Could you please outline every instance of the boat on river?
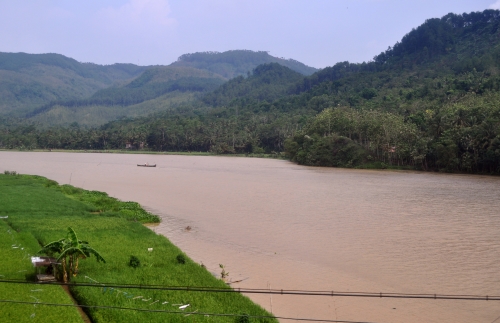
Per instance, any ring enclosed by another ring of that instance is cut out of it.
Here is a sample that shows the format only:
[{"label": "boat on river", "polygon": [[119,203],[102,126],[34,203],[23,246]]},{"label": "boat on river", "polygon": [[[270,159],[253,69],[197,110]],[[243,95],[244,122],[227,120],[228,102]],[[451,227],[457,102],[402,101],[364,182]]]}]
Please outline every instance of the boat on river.
[{"label": "boat on river", "polygon": [[156,164],[150,164],[146,163],[144,164],[137,164],[137,166],[142,167],[156,167]]}]

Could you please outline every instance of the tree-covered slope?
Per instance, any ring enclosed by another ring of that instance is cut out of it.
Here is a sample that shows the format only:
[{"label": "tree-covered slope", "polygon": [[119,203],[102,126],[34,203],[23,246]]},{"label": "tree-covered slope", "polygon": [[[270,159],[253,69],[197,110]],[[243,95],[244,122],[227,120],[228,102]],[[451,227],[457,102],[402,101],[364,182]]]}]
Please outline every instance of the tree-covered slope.
[{"label": "tree-covered slope", "polygon": [[251,101],[264,101],[271,102],[279,98],[289,94],[290,87],[302,79],[303,75],[277,63],[261,64],[253,70],[251,75],[246,78],[239,76],[227,82],[214,91],[203,96],[203,102],[211,106],[236,105],[244,105]]},{"label": "tree-covered slope", "polygon": [[500,12],[495,10],[486,11],[460,15],[449,14],[440,19],[431,19],[409,33],[393,47],[375,57],[374,62],[362,64],[339,63],[303,80],[295,89],[296,97],[281,101],[277,106],[302,104],[321,113],[311,120],[309,124],[288,141],[287,150],[291,158],[299,163],[319,165],[333,165],[337,163],[329,151],[343,148],[333,143],[334,136],[343,136],[364,149],[367,157],[387,164],[408,165],[412,167],[455,171],[500,173],[500,77],[498,72],[500,67]]},{"label": "tree-covered slope", "polygon": [[219,75],[203,70],[187,67],[180,67],[163,66],[152,68],[146,71],[141,75],[129,83],[120,87],[113,87],[101,90],[97,92],[89,98],[89,104],[116,105],[130,105],[153,99],[170,92],[176,91],[185,92],[205,92],[212,91],[219,87],[225,80]]},{"label": "tree-covered slope", "polygon": [[[434,79],[442,76],[455,77],[472,72],[485,73],[486,77],[496,76],[500,62],[499,32],[500,22],[500,10],[486,10],[482,12],[465,13],[461,15],[449,14],[441,18],[430,19],[404,36],[401,42],[397,42],[394,46],[374,57],[374,61],[368,63],[354,64],[347,62],[341,62],[331,67],[324,68],[297,85],[296,94],[311,90],[320,85],[331,84],[335,86],[338,80],[347,80],[360,85],[354,92],[359,93],[360,88],[366,88],[369,82],[363,80],[368,74],[372,79],[381,78],[380,84],[373,84],[380,88],[387,83],[391,86],[413,87],[422,83],[419,77],[408,81],[408,75],[425,72],[432,73],[430,77]],[[395,83],[391,81],[394,77],[402,79],[403,83]],[[324,88],[323,92],[327,94],[333,90]],[[484,88],[492,88],[491,82],[486,84]],[[463,84],[455,84],[463,88]],[[319,94],[317,88],[315,94]]]},{"label": "tree-covered slope", "polygon": [[225,81],[220,75],[204,70],[187,67],[159,66],[152,67],[130,82],[117,86],[112,86],[98,91],[88,98],[82,99],[52,101],[36,109],[28,114],[29,120],[40,122],[46,125],[66,125],[76,122],[87,125],[98,125],[124,116],[129,117],[144,115],[167,108],[173,104],[192,102],[193,95],[214,90]]},{"label": "tree-covered slope", "polygon": [[[195,92],[187,92],[173,91],[149,100],[135,104],[127,105],[103,105],[97,104],[78,106],[71,106],[55,104],[50,106],[50,109],[34,115],[27,119],[24,119],[24,123],[34,123],[40,128],[48,128],[56,126],[60,126],[65,127],[74,124],[87,127],[96,127],[117,119],[134,118],[152,114],[176,108],[176,107],[193,104],[197,106],[199,98]],[[14,121],[9,120],[10,123]]]},{"label": "tree-covered slope", "polygon": [[80,63],[73,59],[57,54],[0,53],[0,114],[22,115],[42,105],[55,100],[67,100],[85,98],[99,90],[110,86],[114,83],[134,78],[144,71],[147,67],[141,67],[130,64],[117,64],[105,66],[88,63]]},{"label": "tree-covered slope", "polygon": [[250,71],[251,71],[259,65],[270,63],[277,63],[304,75],[310,75],[317,70],[302,63],[292,59],[277,58],[268,54],[268,52],[262,51],[257,52],[248,50],[233,50],[224,52],[201,52],[186,54],[179,57],[177,61],[171,64],[173,66],[188,66],[206,70],[219,74],[228,79],[230,79],[241,75],[245,76]]},{"label": "tree-covered slope", "polygon": [[[40,106],[27,114],[28,119],[46,125],[68,125],[74,122],[87,125],[98,125],[124,116],[133,117],[169,109],[182,103],[187,104],[195,97],[214,91],[214,95],[207,95],[205,101],[228,102],[248,92],[247,99],[271,101],[286,94],[291,85],[302,79],[303,75],[283,65],[284,63],[310,71],[315,70],[295,61],[278,59],[263,52],[256,53],[251,51],[231,51],[218,54],[209,54],[203,53],[189,54],[175,63],[168,66],[161,66],[151,67],[139,76],[131,81],[117,86],[113,86],[97,91],[92,95],[86,98],[55,100]],[[228,73],[216,68],[212,71],[214,65],[206,65],[207,57],[218,63],[228,64],[233,72]],[[251,77],[246,80],[241,75],[218,90],[220,85],[227,81],[225,77],[232,76],[234,71]],[[271,63],[258,68],[251,75],[256,63],[262,61],[277,61],[281,63]],[[234,88],[239,88],[235,93]]]}]

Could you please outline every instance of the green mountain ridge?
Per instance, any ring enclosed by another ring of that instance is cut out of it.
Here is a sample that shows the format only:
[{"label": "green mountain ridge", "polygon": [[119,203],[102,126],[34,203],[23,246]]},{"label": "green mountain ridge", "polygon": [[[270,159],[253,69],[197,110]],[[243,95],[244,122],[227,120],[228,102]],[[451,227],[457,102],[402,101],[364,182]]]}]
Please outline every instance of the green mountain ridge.
[{"label": "green mountain ridge", "polygon": [[255,52],[248,50],[231,50],[224,52],[199,52],[181,55],[177,61],[171,64],[171,66],[189,66],[207,70],[221,75],[227,79],[231,79],[238,76],[245,76],[259,65],[271,63],[277,63],[301,74],[306,75],[310,75],[318,70],[292,59],[279,58],[271,56],[268,52],[262,51]]},{"label": "green mountain ridge", "polygon": [[[51,120],[39,115],[45,113],[55,108],[62,112],[65,107],[68,110],[64,113],[67,117],[59,120],[67,120],[72,112],[77,112],[76,110],[95,110],[96,105],[101,109],[109,109],[108,113],[103,113],[108,117],[97,119],[100,120],[109,121],[114,119],[118,116],[134,116],[141,115],[141,112],[137,113],[128,109],[120,109],[120,107],[128,107],[141,104],[146,101],[154,100],[167,94],[173,92],[189,93],[206,92],[215,89],[225,81],[221,76],[208,71],[187,67],[156,66],[150,68],[133,80],[119,86],[106,88],[98,91],[88,98],[73,100],[53,101],[27,114],[28,119],[40,121],[40,119]],[[82,120],[81,116],[88,113],[78,111],[75,115],[73,122],[78,120]],[[150,113],[157,110],[146,108],[142,113]],[[86,122],[85,117],[83,117],[83,124],[97,124]],[[190,100],[191,95],[186,95],[186,100]]]},{"label": "green mountain ridge", "polygon": [[148,67],[141,67],[130,64],[116,64],[105,66],[88,63],[80,63],[75,60],[59,54],[0,53],[0,114],[16,116],[21,116],[42,105],[54,100],[70,100],[86,98],[99,90],[110,86],[114,83],[134,78],[144,71]]},{"label": "green mountain ridge", "polygon": [[[87,98],[80,98],[68,100],[53,100],[25,114],[29,120],[47,125],[66,125],[76,122],[88,125],[98,125],[124,116],[133,117],[159,111],[177,106],[184,95],[185,103],[192,102],[193,97],[214,91],[230,77],[237,75],[242,79],[242,75],[249,76],[253,69],[264,62],[279,62],[274,64],[282,66],[294,74],[295,80],[299,80],[302,75],[283,66],[289,66],[305,73],[310,73],[316,70],[296,61],[280,59],[271,56],[266,52],[257,52],[242,50],[235,50],[222,53],[201,53],[187,54],[180,57],[178,61],[166,66],[153,66],[144,71],[141,75],[129,82],[99,90]],[[172,104],[158,104],[158,99],[163,96],[167,96],[165,102],[176,102]],[[100,112],[101,118],[94,118],[97,108],[107,110]],[[173,95],[176,99],[170,101],[168,93],[178,93]],[[58,111],[50,112],[53,108]],[[54,117],[43,116],[47,114]]]}]

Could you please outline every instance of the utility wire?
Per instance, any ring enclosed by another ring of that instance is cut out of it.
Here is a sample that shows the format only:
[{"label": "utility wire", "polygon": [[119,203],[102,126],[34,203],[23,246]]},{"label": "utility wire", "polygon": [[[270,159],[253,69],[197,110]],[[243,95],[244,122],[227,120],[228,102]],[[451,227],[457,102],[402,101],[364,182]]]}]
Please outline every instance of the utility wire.
[{"label": "utility wire", "polygon": [[218,313],[189,312],[181,311],[173,311],[157,310],[134,308],[127,307],[105,306],[94,306],[90,305],[70,304],[48,303],[37,302],[33,302],[10,300],[0,300],[0,303],[12,303],[16,304],[37,305],[69,307],[91,308],[102,309],[130,310],[142,312],[162,313],[169,314],[182,314],[186,316],[192,315],[196,315],[226,317],[240,317],[247,316],[250,318],[266,318],[271,319],[292,320],[297,321],[318,322],[341,323],[374,323],[376,322],[356,321],[334,320],[319,319],[299,318],[283,317],[275,316],[253,315],[230,314]]},{"label": "utility wire", "polygon": [[[186,286],[173,286],[124,284],[102,283],[72,283],[48,282],[42,284],[51,285],[61,285],[77,287],[120,288],[154,290],[179,291],[196,292],[242,293],[245,294],[265,294],[308,296],[353,297],[384,298],[426,299],[455,300],[497,301],[500,301],[500,296],[462,295],[440,294],[420,294],[398,293],[385,293],[363,292],[321,291],[299,290],[269,289],[233,288],[220,288],[208,287]],[[0,280],[0,283],[29,284],[35,284],[39,285],[41,283],[17,280]]]}]

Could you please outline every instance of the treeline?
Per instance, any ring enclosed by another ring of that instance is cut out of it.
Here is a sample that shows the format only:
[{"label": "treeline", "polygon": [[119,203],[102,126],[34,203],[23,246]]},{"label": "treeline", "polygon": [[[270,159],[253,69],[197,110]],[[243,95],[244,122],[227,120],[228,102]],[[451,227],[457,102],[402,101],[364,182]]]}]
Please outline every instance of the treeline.
[{"label": "treeline", "polygon": [[201,109],[179,108],[173,111],[155,115],[154,122],[151,118],[124,119],[109,123],[102,127],[89,129],[81,127],[75,123],[69,127],[56,127],[48,129],[42,129],[33,125],[9,127],[5,126],[0,129],[0,147],[10,149],[80,149],[84,150],[103,149],[124,149],[128,147],[135,149],[147,149],[157,151],[201,151],[219,154],[244,153],[275,153],[284,151],[284,141],[298,130],[306,120],[303,114],[285,114],[272,111],[257,115],[243,111],[239,112],[233,109]]},{"label": "treeline", "polygon": [[483,95],[469,94],[457,102],[446,104],[434,110],[428,109],[416,115],[404,116],[378,110],[362,110],[346,107],[330,107],[313,117],[314,111],[303,111],[292,113],[284,113],[275,109],[265,112],[255,113],[245,110],[240,111],[224,108],[187,109],[183,108],[156,116],[154,122],[149,118],[122,120],[110,123],[98,129],[84,129],[75,124],[68,128],[54,128],[42,131],[34,126],[16,127],[10,131],[5,128],[0,132],[0,145],[6,148],[37,149],[124,149],[127,145],[135,149],[146,149],[158,151],[202,151],[220,154],[243,153],[272,153],[285,152],[293,160],[301,164],[323,166],[363,167],[370,163],[373,167],[405,166],[414,169],[453,171],[477,173],[500,173],[500,93],[488,92]]}]

